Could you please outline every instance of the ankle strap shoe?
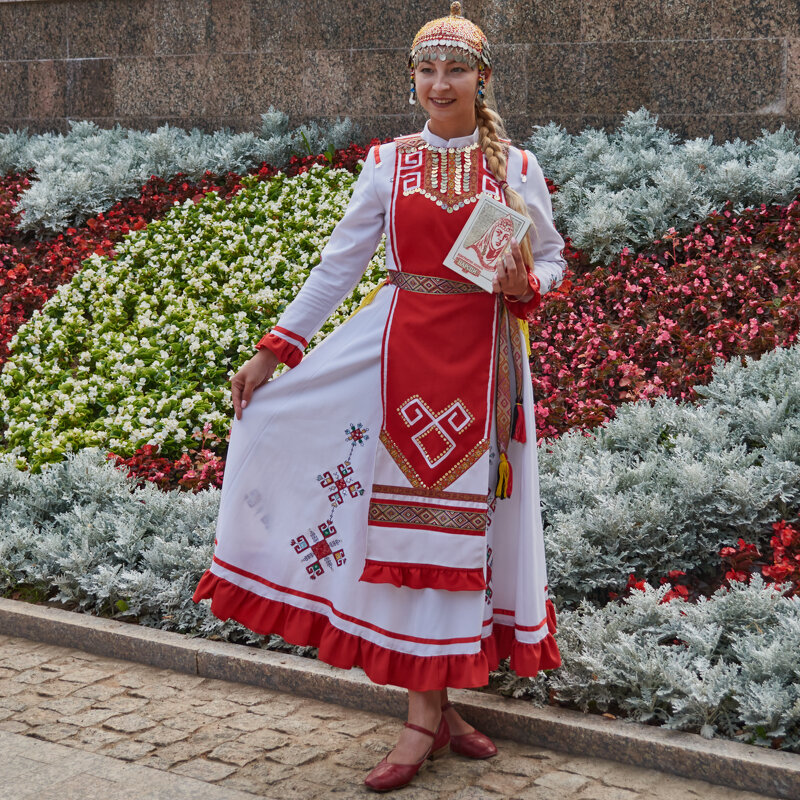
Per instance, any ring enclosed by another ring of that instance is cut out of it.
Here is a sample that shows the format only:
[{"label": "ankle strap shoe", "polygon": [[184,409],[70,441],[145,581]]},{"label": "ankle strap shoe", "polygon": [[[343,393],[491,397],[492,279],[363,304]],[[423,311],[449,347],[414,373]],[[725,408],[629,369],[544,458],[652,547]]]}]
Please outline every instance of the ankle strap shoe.
[{"label": "ankle strap shoe", "polygon": [[[497,749],[493,742],[485,735],[475,730],[469,733],[450,737],[450,749],[454,752],[475,759],[483,759],[491,757],[497,754]],[[452,708],[452,704],[449,701],[442,705],[442,711]]]},{"label": "ankle strap shoe", "polygon": [[388,753],[370,773],[364,782],[367,787],[378,792],[384,792],[400,788],[408,784],[417,773],[422,765],[427,759],[431,759],[440,752],[447,748],[449,740],[449,729],[443,715],[435,732],[409,722],[404,723],[405,727],[418,731],[432,737],[432,743],[419,761],[412,764],[394,764],[387,761]]}]

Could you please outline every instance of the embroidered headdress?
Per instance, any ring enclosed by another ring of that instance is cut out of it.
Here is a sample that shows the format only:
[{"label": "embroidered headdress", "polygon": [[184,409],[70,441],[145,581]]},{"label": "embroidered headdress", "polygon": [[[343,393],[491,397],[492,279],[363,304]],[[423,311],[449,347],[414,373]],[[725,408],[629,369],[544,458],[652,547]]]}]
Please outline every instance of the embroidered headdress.
[{"label": "embroidered headdress", "polygon": [[419,30],[413,41],[409,57],[409,66],[414,67],[423,61],[444,60],[464,61],[472,67],[482,64],[486,68],[491,68],[491,56],[487,39],[482,30],[472,22],[461,15],[461,2],[452,2],[450,16],[431,20]]}]

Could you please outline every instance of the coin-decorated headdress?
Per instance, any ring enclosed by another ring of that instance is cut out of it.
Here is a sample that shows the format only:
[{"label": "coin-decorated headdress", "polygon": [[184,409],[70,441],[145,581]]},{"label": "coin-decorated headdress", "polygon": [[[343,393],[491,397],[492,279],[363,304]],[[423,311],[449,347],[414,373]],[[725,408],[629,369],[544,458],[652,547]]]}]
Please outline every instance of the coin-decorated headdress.
[{"label": "coin-decorated headdress", "polygon": [[491,68],[491,58],[488,41],[482,30],[472,22],[461,15],[461,2],[452,2],[450,15],[429,21],[418,32],[414,38],[409,56],[409,66],[414,67],[423,61],[450,60],[464,61],[472,67],[482,65],[486,68]]}]

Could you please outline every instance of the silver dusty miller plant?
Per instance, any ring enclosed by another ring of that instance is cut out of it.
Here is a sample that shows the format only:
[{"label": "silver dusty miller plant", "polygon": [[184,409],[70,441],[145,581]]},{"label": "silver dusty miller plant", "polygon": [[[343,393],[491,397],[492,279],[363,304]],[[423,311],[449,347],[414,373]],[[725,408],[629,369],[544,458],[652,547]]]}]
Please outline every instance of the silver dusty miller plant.
[{"label": "silver dusty miller plant", "polygon": [[537,157],[545,174],[560,188],[552,197],[556,224],[571,237],[573,244],[588,253],[594,263],[608,263],[626,246],[634,249],[649,243],[673,227],[682,232],[689,230],[712,211],[731,201],[737,211],[756,204],[791,201],[800,189],[800,145],[794,132],[782,127],[772,134],[765,131],[751,143],[739,140],[714,145],[712,136],[679,142],[676,135],[658,126],[656,117],[643,108],[627,114],[618,129],[610,134],[590,127],[574,136],[555,123],[537,127],[525,144]]},{"label": "silver dusty miller plant", "polygon": [[102,129],[90,121],[71,122],[68,135],[50,133],[28,136],[26,130],[0,134],[0,174],[34,169],[34,177],[28,190],[23,192],[17,207],[22,213],[20,230],[33,232],[39,238],[51,236],[106,210],[122,199],[136,195],[143,184],[153,175],[166,179],[183,172],[190,180],[198,180],[208,170],[217,174],[229,172],[244,173],[265,161],[275,166],[284,166],[294,154],[307,155],[344,147],[359,137],[358,128],[347,119],[323,123],[312,122],[290,131],[287,115],[270,107],[268,112],[260,115],[262,122],[259,132],[234,133],[227,128],[207,134],[194,127],[191,132],[165,125],[152,132],[124,128],[117,124],[112,129]]},{"label": "silver dusty miller plant", "polygon": [[[719,547],[740,535],[765,537],[770,521],[793,516],[800,501],[800,347],[769,352],[756,362],[718,364],[701,406],[679,405],[663,398],[631,404],[591,436],[571,435],[543,444],[539,452],[550,580],[559,607],[558,640],[564,666],[534,680],[519,678],[503,668],[492,677],[499,691],[543,703],[552,691],[560,701],[585,709],[607,709],[654,724],[800,751],[800,602],[755,577],[750,584],[737,584],[695,604],[663,601],[670,584],[634,592],[622,602],[600,603],[609,588],[621,589],[630,571],[655,578],[674,568],[686,569],[716,562]],[[31,587],[85,612],[135,618],[143,625],[309,654],[314,648],[292,648],[276,636],[265,638],[234,622],[213,617],[207,602],[193,603],[193,590],[211,559],[220,492],[214,488],[194,494],[161,491],[149,484],[140,489],[96,449],[85,449],[37,474],[17,470],[13,456],[0,456],[0,594]]]}]

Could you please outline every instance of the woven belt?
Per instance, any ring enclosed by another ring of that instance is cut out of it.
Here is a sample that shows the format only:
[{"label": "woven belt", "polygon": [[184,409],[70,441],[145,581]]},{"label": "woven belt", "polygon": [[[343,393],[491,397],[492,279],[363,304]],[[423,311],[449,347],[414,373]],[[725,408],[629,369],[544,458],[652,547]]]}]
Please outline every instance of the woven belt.
[{"label": "woven belt", "polygon": [[483,292],[480,287],[472,283],[432,276],[428,276],[392,270],[387,270],[387,282],[407,291],[429,294],[459,294]]}]

